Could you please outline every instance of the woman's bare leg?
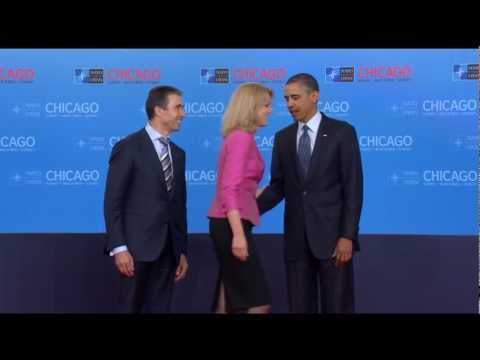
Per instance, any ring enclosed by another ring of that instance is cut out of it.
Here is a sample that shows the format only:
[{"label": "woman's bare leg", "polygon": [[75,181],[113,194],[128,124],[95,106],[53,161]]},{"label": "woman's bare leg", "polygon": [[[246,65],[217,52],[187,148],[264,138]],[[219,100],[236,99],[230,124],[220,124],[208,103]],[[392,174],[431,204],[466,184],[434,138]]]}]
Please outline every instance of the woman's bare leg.
[{"label": "woman's bare leg", "polygon": [[253,307],[248,309],[247,313],[254,314],[266,314],[271,312],[271,305],[267,304],[269,305],[264,305]]},{"label": "woman's bare leg", "polygon": [[226,302],[225,297],[225,291],[223,281],[221,281],[218,294],[217,305],[215,311],[215,313],[220,314],[226,314],[227,312]]}]

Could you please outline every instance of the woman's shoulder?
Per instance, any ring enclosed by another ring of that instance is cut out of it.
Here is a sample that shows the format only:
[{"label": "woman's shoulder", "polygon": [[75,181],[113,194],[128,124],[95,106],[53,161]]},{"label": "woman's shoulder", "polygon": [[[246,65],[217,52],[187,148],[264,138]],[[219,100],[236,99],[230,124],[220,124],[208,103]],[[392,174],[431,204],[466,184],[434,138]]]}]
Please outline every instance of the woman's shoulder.
[{"label": "woman's shoulder", "polygon": [[238,128],[233,130],[226,136],[225,141],[228,142],[235,142],[239,141],[244,142],[248,142],[253,141],[254,137],[253,133],[244,129]]}]

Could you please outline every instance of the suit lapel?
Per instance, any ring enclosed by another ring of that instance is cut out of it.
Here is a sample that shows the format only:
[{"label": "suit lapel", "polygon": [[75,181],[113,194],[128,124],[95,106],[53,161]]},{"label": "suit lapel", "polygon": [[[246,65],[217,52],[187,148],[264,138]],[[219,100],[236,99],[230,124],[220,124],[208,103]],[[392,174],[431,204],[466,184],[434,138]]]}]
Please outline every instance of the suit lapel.
[{"label": "suit lapel", "polygon": [[322,112],[322,118],[316,137],[312,155],[310,161],[310,165],[307,173],[306,180],[307,183],[310,180],[314,172],[318,173],[322,172],[326,163],[325,158],[327,152],[325,150],[328,144],[329,132],[329,128],[330,120]]},{"label": "suit lapel", "polygon": [[287,134],[287,143],[288,147],[287,152],[290,156],[288,163],[293,165],[294,169],[295,177],[299,185],[303,182],[303,176],[299,173],[299,169],[300,165],[297,154],[297,139],[298,125],[298,121],[294,126],[292,126]]},{"label": "suit lapel", "polygon": [[[172,195],[174,193],[175,189],[176,180],[177,176],[182,176],[182,174],[180,174],[178,170],[180,166],[181,162],[181,159],[180,152],[177,147],[173,142],[170,142],[170,148],[172,157],[173,175]],[[184,173],[183,176],[185,176]]]}]

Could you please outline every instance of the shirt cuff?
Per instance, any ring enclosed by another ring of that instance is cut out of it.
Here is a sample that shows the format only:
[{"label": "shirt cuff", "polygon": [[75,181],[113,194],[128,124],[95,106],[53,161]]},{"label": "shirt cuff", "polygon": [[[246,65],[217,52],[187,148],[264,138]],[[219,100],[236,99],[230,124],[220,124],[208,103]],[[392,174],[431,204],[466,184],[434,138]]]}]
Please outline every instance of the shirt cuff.
[{"label": "shirt cuff", "polygon": [[115,248],[110,252],[110,256],[113,256],[117,254],[118,253],[128,251],[128,250],[127,246],[123,245],[125,246],[120,246]]}]

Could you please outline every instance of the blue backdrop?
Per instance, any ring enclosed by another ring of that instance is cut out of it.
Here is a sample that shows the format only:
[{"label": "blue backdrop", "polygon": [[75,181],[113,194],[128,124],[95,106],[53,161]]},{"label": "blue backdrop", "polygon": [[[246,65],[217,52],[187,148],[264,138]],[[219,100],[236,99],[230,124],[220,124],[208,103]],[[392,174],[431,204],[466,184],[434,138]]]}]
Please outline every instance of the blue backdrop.
[{"label": "blue backdrop", "polygon": [[[149,50],[79,50],[0,50],[0,233],[83,233],[104,232],[103,197],[108,161],[112,146],[121,138],[146,125],[144,103],[150,87],[162,84],[174,85],[183,91],[187,114],[181,132],[174,134],[172,139],[187,152],[188,216],[189,233],[207,233],[206,215],[213,196],[220,137],[221,118],[231,94],[241,82],[260,81],[275,90],[274,107],[269,126],[257,132],[257,142],[269,169],[274,133],[292,122],[283,98],[283,88],[287,78],[299,72],[309,72],[318,79],[320,86],[320,109],[330,116],[347,121],[356,127],[361,148],[365,181],[365,199],[360,228],[363,234],[477,235],[477,152],[478,84],[479,69],[476,49],[384,50],[318,50],[314,49],[276,50],[173,49]],[[265,216],[256,232],[282,233],[283,204]],[[267,185],[269,178],[268,170],[261,185]]]}]

